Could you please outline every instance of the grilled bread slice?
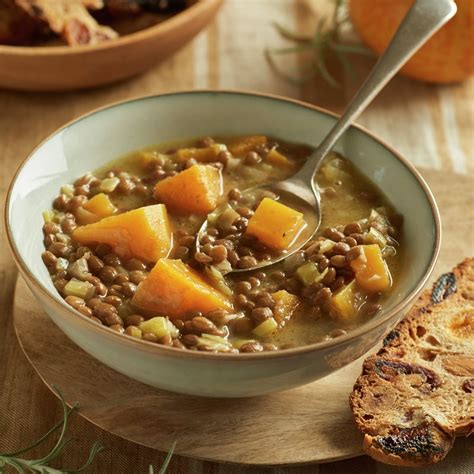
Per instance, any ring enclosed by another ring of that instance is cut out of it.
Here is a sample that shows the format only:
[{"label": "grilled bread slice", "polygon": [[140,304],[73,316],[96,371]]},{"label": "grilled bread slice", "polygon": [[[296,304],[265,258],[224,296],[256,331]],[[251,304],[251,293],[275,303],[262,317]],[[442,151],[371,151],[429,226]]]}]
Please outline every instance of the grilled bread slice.
[{"label": "grilled bread slice", "polygon": [[461,263],[450,273],[441,276],[430,291],[425,291],[406,317],[385,338],[382,349],[364,362],[362,373],[357,380],[350,398],[350,403],[356,423],[365,435],[363,445],[364,451],[378,461],[399,466],[418,467],[433,464],[443,459],[450,450],[457,435],[468,435],[474,432],[474,259],[470,258]]}]

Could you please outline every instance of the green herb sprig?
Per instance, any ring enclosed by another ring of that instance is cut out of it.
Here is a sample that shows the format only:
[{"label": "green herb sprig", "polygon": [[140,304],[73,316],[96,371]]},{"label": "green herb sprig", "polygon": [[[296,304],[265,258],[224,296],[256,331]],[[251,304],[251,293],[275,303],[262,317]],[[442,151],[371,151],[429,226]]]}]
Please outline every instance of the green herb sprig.
[{"label": "green herb sprig", "polygon": [[[267,48],[264,54],[272,68],[281,76],[290,82],[300,85],[305,83],[317,76],[321,76],[331,87],[340,88],[341,84],[337,80],[329,71],[327,65],[328,58],[332,55],[336,57],[346,72],[354,80],[356,76],[355,71],[348,58],[347,54],[356,54],[368,56],[374,56],[371,51],[360,45],[345,43],[341,41],[341,28],[350,21],[349,16],[343,12],[344,0],[335,0],[334,12],[326,27],[327,18],[321,18],[317,24],[315,33],[310,36],[298,34],[290,31],[281,25],[275,23],[275,27],[283,38],[293,42],[295,46],[280,48]],[[275,62],[275,56],[289,54],[308,53],[313,53],[308,66],[300,75],[294,76],[282,71]]]},{"label": "green herb sprig", "polygon": [[[90,450],[87,458],[83,465],[74,469],[64,469],[50,467],[49,463],[58,457],[73,440],[66,437],[66,432],[68,425],[69,417],[78,410],[79,406],[76,402],[70,409],[67,405],[60,391],[56,387],[52,387],[60,398],[63,414],[63,418],[39,439],[30,445],[14,452],[0,454],[0,473],[5,472],[5,467],[9,466],[16,470],[17,473],[23,474],[30,473],[53,474],[68,474],[77,473],[83,471],[91,465],[94,460],[96,455],[105,448],[98,442],[94,443]],[[45,456],[35,459],[25,459],[19,456],[30,451],[44,442],[59,429],[59,435],[55,445]]]},{"label": "green herb sprig", "polygon": [[[58,457],[73,440],[66,437],[66,433],[70,416],[79,410],[79,403],[75,403],[70,409],[67,405],[62,394],[57,387],[53,386],[53,389],[60,399],[62,407],[63,415],[62,420],[57,423],[46,433],[32,444],[22,449],[8,453],[0,453],[0,474],[4,473],[7,466],[11,467],[19,474],[35,473],[48,474],[69,474],[78,473],[88,468],[93,462],[97,454],[106,448],[98,442],[94,443],[85,462],[80,467],[73,469],[53,468],[48,464]],[[46,455],[41,458],[35,459],[25,459],[19,456],[30,451],[44,442],[59,430],[59,435],[55,445]],[[174,452],[176,445],[176,440],[169,451],[158,473],[159,474],[165,474]],[[148,474],[154,474],[154,470],[151,464],[148,469]]]}]

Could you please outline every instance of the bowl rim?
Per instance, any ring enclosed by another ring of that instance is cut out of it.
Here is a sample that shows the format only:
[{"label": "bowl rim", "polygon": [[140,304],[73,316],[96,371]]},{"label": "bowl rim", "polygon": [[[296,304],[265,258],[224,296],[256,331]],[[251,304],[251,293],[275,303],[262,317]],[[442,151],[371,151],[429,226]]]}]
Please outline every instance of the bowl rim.
[{"label": "bowl rim", "polygon": [[333,118],[338,118],[339,115],[318,106],[294,99],[274,94],[238,89],[217,90],[213,89],[196,89],[141,96],[118,101],[96,108],[68,122],[51,133],[38,144],[20,163],[12,178],[8,187],[4,210],[4,222],[9,246],[21,275],[55,306],[62,317],[67,316],[72,324],[86,326],[105,337],[116,338],[124,344],[129,345],[146,352],[154,352],[162,356],[223,361],[261,360],[299,356],[323,349],[342,345],[365,334],[385,323],[404,310],[420,293],[434,269],[440,251],[442,230],[439,210],[432,192],[425,180],[412,163],[376,135],[358,124],[350,125],[388,150],[411,174],[425,193],[429,203],[434,222],[435,236],[433,249],[430,260],[421,278],[406,297],[380,318],[371,320],[350,332],[333,340],[314,343],[284,350],[255,353],[234,354],[184,350],[137,339],[131,336],[119,333],[103,325],[99,325],[67,304],[63,299],[59,300],[53,297],[51,291],[34,276],[18,251],[10,223],[9,213],[13,189],[22,170],[39,149],[53,137],[79,122],[108,109],[122,106],[126,104],[164,97],[207,94],[238,95],[287,103]]},{"label": "bowl rim", "polygon": [[67,56],[77,54],[85,54],[108,49],[113,49],[140,42],[156,35],[165,34],[169,31],[183,27],[188,22],[193,20],[209,9],[216,10],[221,6],[224,0],[199,0],[199,1],[179,12],[167,19],[154,25],[132,33],[124,35],[114,39],[93,45],[83,45],[71,46],[67,45],[49,46],[39,46],[5,45],[0,44],[0,54],[16,55],[28,57],[35,56]]}]

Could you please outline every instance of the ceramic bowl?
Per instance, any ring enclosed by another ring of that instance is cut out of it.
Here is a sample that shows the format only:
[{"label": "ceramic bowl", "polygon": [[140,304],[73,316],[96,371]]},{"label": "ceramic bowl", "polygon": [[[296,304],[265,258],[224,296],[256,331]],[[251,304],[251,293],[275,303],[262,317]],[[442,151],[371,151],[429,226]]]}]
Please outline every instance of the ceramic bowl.
[{"label": "ceramic bowl", "polygon": [[63,127],[38,146],[19,168],[9,190],[6,206],[6,226],[11,247],[21,273],[38,301],[51,318],[77,345],[110,367],[137,380],[162,389],[190,394],[217,397],[233,397],[254,396],[299,386],[325,376],[355,360],[377,344],[404,314],[421,290],[433,269],[440,247],[440,217],[431,191],[413,166],[372,134],[357,126],[351,127],[335,148],[349,159],[382,190],[404,217],[403,275],[381,313],[349,334],[330,341],[282,351],[252,354],[216,354],[181,350],[158,345],[121,335],[81,315],[65,303],[56,291],[41,258],[43,244],[41,212],[51,207],[51,203],[61,186],[123,154],[149,145],[171,140],[210,135],[264,134],[316,146],[334,123],[335,115],[310,105],[288,99],[268,95],[239,92],[194,91],[147,97],[120,103],[95,111]]},{"label": "ceramic bowl", "polygon": [[129,78],[148,69],[177,50],[190,40],[211,21],[224,0],[201,0],[185,10],[154,26],[97,45],[79,46],[31,46],[33,47],[0,45],[0,88],[34,91],[61,91],[96,87]]}]

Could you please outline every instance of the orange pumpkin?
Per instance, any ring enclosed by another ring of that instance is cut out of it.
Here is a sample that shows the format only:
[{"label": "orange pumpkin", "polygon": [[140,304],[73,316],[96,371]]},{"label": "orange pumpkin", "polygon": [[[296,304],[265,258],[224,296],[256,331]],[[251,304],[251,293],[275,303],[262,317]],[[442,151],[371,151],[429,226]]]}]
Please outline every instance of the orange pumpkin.
[{"label": "orange pumpkin", "polygon": [[[401,70],[401,74],[420,80],[437,83],[449,83],[463,81],[473,74],[474,70],[474,0],[455,0],[458,8],[457,14],[422,47],[408,62]],[[414,0],[349,0],[349,11],[354,26],[364,42],[379,55],[383,52]]]}]

